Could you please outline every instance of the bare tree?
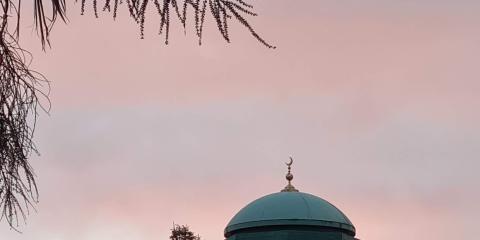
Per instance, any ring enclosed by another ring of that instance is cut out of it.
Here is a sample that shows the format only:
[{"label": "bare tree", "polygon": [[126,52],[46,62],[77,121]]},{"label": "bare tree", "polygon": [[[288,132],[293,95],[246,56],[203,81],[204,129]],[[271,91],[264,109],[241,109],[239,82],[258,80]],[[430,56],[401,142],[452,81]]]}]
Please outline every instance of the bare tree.
[{"label": "bare tree", "polygon": [[[48,99],[49,83],[44,76],[29,67],[32,57],[29,52],[19,45],[20,29],[20,24],[23,0],[0,0],[0,176],[0,221],[5,219],[11,228],[16,230],[19,225],[19,218],[24,221],[29,211],[38,200],[38,193],[33,170],[28,161],[31,153],[37,153],[33,139],[36,122],[40,110],[48,111],[51,105]],[[75,0],[79,3],[81,15],[90,8],[97,18],[100,10],[111,14],[114,19],[122,6],[127,10],[131,19],[139,26],[140,36],[144,37],[144,26],[149,8],[158,15],[159,33],[165,35],[165,45],[169,40],[170,24],[173,18],[177,18],[185,30],[187,23],[187,18],[191,20],[198,38],[198,43],[202,44],[203,29],[207,13],[213,18],[220,33],[226,41],[230,43],[229,27],[233,19],[243,25],[257,41],[269,48],[276,48],[267,42],[258,34],[247,20],[247,16],[258,16],[253,10],[253,6],[244,0]],[[65,0],[32,0],[34,4],[33,16],[36,30],[43,48],[50,45],[49,39],[53,26],[59,19],[65,22],[67,9]],[[183,226],[175,230],[188,230],[187,226]],[[189,11],[193,16],[188,18]]]}]

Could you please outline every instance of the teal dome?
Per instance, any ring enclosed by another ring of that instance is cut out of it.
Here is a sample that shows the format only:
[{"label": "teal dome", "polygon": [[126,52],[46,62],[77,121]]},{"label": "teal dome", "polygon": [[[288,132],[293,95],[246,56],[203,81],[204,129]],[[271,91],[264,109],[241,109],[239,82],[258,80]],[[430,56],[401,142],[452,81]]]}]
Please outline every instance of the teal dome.
[{"label": "teal dome", "polygon": [[281,226],[325,228],[343,232],[351,236],[355,236],[355,229],[351,221],[340,210],[330,203],[323,199],[307,193],[297,192],[278,192],[260,198],[252,202],[239,211],[231,220],[225,229],[225,236],[227,238],[236,232],[257,228]]}]

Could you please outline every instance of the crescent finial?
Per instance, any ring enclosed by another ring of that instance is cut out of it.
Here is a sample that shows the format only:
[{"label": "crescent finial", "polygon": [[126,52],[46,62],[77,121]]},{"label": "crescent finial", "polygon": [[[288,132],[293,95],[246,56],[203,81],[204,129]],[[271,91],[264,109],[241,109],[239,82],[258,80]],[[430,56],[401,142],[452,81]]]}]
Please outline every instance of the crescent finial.
[{"label": "crescent finial", "polygon": [[286,164],[288,168],[288,173],[286,174],[286,178],[288,182],[288,185],[281,191],[284,192],[298,192],[298,190],[292,185],[291,184],[292,178],[293,180],[293,175],[291,173],[291,166],[293,163],[293,157],[291,156],[289,156],[290,161],[284,164]]},{"label": "crescent finial", "polygon": [[293,163],[293,157],[291,156],[289,156],[290,161],[287,163],[285,164],[290,167]]}]

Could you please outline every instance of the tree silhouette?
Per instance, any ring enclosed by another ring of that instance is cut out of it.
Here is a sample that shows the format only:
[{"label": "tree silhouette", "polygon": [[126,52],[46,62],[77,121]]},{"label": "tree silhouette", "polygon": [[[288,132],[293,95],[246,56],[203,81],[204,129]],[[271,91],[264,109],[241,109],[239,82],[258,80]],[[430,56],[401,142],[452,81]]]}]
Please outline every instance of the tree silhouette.
[{"label": "tree silhouette", "polygon": [[[38,193],[33,170],[28,161],[30,154],[37,152],[33,139],[36,122],[40,110],[48,112],[51,105],[48,98],[49,90],[49,83],[43,75],[28,67],[33,58],[30,53],[19,45],[20,24],[23,0],[0,0],[0,221],[5,219],[11,228],[16,230],[19,225],[19,218],[25,220],[29,210],[38,200]],[[213,18],[220,33],[226,41],[230,43],[229,26],[233,20],[243,25],[257,41],[269,48],[276,48],[267,42],[258,34],[247,20],[247,16],[258,16],[253,10],[253,6],[244,0],[76,0],[79,4],[81,15],[89,9],[98,17],[99,10],[111,14],[114,20],[122,7],[128,12],[130,17],[139,27],[141,39],[144,35],[144,26],[148,10],[155,12],[158,17],[159,33],[165,35],[165,45],[169,40],[170,24],[173,18],[178,18],[185,31],[188,19],[192,18],[199,44],[202,43],[203,30],[207,13]],[[49,39],[53,26],[59,20],[67,22],[67,8],[65,0],[33,0],[33,6],[34,26],[43,48],[50,45]],[[179,230],[189,230],[185,227]]]},{"label": "tree silhouette", "polygon": [[201,239],[199,235],[195,235],[192,231],[190,231],[189,227],[185,225],[182,225],[174,224],[173,228],[171,230],[171,234],[170,239],[173,240],[201,240]]}]

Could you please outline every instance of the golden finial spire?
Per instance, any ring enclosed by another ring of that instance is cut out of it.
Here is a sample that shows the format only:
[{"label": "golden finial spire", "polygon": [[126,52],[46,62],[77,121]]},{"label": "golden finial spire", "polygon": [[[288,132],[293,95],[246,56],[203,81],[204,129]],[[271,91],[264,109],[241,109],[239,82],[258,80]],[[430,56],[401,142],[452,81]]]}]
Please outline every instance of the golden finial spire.
[{"label": "golden finial spire", "polygon": [[282,190],[280,191],[283,192],[298,192],[298,191],[291,183],[292,179],[293,181],[293,176],[291,172],[291,166],[293,163],[293,159],[291,155],[290,158],[290,162],[286,163],[286,164],[288,168],[288,173],[286,174],[286,178],[288,182],[287,186]]}]

